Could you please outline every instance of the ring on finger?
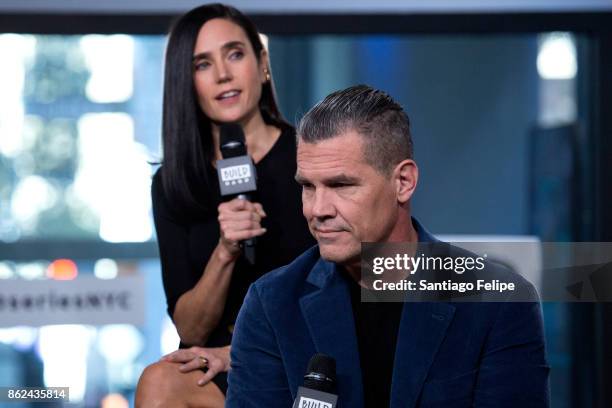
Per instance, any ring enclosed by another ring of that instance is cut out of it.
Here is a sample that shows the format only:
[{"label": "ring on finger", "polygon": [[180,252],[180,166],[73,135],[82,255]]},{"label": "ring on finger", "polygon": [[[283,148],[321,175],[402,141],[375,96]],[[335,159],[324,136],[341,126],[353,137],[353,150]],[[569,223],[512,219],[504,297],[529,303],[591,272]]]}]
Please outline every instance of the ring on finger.
[{"label": "ring on finger", "polygon": [[204,368],[208,366],[208,362],[209,362],[207,358],[203,356],[198,356],[198,357],[200,364],[200,368]]}]

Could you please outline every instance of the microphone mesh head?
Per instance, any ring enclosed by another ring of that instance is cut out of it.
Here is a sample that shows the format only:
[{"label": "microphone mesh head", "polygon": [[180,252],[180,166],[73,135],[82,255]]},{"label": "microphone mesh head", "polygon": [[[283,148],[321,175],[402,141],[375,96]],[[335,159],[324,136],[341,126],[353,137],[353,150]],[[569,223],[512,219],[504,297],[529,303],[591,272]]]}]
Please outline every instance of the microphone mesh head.
[{"label": "microphone mesh head", "polygon": [[335,389],[336,375],[336,363],[333,358],[322,353],[317,353],[310,359],[304,382],[305,387],[325,392],[331,392]]},{"label": "microphone mesh head", "polygon": [[336,364],[335,359],[325,354],[321,353],[316,353],[310,360],[308,366],[308,372],[315,372],[323,374],[329,377],[335,377],[336,369]]},{"label": "microphone mesh head", "polygon": [[229,158],[239,156],[247,155],[244,132],[241,126],[235,123],[225,123],[220,125],[220,148],[223,158]]}]

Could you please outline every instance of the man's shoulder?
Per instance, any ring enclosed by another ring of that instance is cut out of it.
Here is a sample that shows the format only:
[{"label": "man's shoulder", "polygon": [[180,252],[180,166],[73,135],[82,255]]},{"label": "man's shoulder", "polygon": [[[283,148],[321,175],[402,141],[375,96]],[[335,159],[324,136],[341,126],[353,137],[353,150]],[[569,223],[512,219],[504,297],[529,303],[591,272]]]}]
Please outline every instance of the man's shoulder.
[{"label": "man's shoulder", "polygon": [[276,298],[292,296],[294,292],[303,288],[310,272],[321,259],[318,246],[316,245],[307,250],[290,263],[267,273],[253,283],[261,297],[271,294]]}]

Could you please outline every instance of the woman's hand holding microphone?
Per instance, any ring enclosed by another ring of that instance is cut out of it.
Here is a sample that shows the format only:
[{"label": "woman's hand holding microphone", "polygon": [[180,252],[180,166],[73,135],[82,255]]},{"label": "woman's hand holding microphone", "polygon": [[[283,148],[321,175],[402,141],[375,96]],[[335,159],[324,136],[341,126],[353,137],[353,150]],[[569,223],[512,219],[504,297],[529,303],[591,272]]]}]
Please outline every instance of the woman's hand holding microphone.
[{"label": "woman's hand holding microphone", "polygon": [[220,226],[220,238],[218,246],[226,260],[235,260],[240,254],[240,241],[259,236],[265,233],[266,229],[261,227],[261,219],[267,216],[260,203],[255,203],[239,198],[220,204],[218,208],[218,219]]}]

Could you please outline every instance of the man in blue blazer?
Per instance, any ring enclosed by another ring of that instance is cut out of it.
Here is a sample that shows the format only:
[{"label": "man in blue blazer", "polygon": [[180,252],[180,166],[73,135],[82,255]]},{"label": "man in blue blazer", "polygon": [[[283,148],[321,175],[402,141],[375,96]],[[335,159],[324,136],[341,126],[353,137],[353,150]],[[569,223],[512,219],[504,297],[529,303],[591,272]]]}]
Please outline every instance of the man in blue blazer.
[{"label": "man in blue blazer", "polygon": [[227,407],[287,408],[291,406],[311,358],[317,352],[329,355],[336,360],[338,408],[477,407],[548,407],[548,370],[545,357],[541,312],[535,291],[529,283],[511,272],[495,269],[496,278],[513,282],[522,294],[528,293],[528,302],[442,302],[362,303],[357,294],[369,286],[361,274],[361,242],[435,242],[434,238],[411,216],[410,201],[418,181],[418,169],[414,162],[408,117],[397,103],[385,93],[365,86],[356,86],[331,94],[307,113],[298,126],[297,181],[303,186],[303,212],[318,243],[289,265],[267,274],[251,286],[238,317],[232,341]]}]

